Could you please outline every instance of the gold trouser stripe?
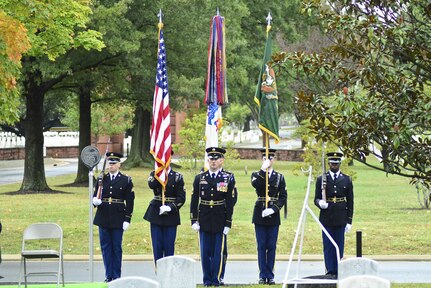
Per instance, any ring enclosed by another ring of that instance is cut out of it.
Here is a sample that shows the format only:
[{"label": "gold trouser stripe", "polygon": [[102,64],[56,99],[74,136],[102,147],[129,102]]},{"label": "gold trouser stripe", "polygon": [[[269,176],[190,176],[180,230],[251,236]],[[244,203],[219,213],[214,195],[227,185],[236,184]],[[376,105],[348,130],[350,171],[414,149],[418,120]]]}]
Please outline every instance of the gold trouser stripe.
[{"label": "gold trouser stripe", "polygon": [[222,270],[223,264],[223,255],[225,239],[226,235],[222,232],[222,239],[220,255],[220,262],[219,271],[217,277],[217,278],[220,283],[220,278]]}]

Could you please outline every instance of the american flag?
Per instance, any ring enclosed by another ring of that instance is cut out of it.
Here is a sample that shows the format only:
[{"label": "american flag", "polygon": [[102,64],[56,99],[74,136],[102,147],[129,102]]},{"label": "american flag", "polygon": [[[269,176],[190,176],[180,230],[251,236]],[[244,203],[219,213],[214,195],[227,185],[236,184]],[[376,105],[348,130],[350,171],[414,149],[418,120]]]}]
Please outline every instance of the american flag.
[{"label": "american flag", "polygon": [[168,88],[168,83],[166,61],[166,53],[163,35],[162,24],[159,27],[159,35],[158,56],[156,80],[153,103],[153,114],[152,125],[150,134],[151,140],[150,153],[154,156],[155,162],[155,177],[161,184],[165,188],[167,181],[167,170],[170,164],[171,158],[171,140],[170,117],[169,97]]}]

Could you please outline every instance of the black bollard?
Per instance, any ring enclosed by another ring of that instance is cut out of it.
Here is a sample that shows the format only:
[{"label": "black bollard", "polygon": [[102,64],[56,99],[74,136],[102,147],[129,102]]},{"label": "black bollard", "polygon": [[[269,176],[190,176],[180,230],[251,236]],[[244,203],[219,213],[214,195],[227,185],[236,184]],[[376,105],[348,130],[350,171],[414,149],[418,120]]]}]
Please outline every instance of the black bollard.
[{"label": "black bollard", "polygon": [[357,230],[356,233],[356,257],[362,257],[362,232],[359,230]]}]

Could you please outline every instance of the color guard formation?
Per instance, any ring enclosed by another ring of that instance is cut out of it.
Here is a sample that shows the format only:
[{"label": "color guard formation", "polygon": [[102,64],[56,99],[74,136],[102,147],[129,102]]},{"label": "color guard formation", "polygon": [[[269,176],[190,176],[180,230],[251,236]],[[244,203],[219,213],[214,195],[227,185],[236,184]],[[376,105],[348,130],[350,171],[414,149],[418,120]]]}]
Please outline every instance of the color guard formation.
[{"label": "color guard formation", "polygon": [[[238,197],[234,174],[223,169],[226,150],[219,147],[210,147],[206,149],[209,170],[203,170],[194,178],[190,206],[191,227],[198,235],[204,286],[224,286],[223,278],[227,255],[227,236],[232,226],[234,207]],[[131,178],[120,172],[122,154],[107,152],[106,157],[109,167],[109,172],[100,176],[95,186],[93,204],[97,209],[93,224],[99,226],[100,243],[105,269],[105,281],[108,282],[121,277],[122,247],[123,232],[130,226],[134,205],[135,195]],[[287,203],[286,180],[282,174],[273,169],[276,158],[276,149],[261,149],[262,155],[261,169],[251,174],[251,186],[255,189],[256,197],[252,219],[255,229],[259,271],[258,284],[274,285],[274,269],[279,228],[281,221],[280,212]],[[164,257],[174,255],[177,229],[181,222],[179,212],[186,200],[183,175],[169,167],[167,174],[167,183],[164,188],[155,178],[153,170],[148,179],[148,186],[154,193],[143,218],[150,222],[150,229],[154,261]],[[335,152],[327,154],[330,171],[317,177],[314,202],[320,210],[320,221],[339,247],[341,259],[344,251],[344,234],[351,229],[353,214],[353,186],[351,177],[340,172],[342,153]],[[322,232],[324,259],[327,274],[336,278],[338,271],[338,261],[335,249],[326,235]]]}]

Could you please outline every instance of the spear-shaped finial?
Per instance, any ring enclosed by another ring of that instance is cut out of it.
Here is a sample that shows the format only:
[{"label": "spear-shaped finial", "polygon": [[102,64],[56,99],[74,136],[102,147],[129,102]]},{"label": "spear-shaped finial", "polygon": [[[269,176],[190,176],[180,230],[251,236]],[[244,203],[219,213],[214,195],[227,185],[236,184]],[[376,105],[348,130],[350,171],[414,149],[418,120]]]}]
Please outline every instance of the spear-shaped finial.
[{"label": "spear-shaped finial", "polygon": [[267,22],[267,26],[266,30],[267,36],[268,38],[268,34],[271,28],[271,22],[272,18],[270,12],[268,12],[268,16],[266,18]]},{"label": "spear-shaped finial", "polygon": [[220,16],[219,7],[217,7],[216,11],[216,15],[219,16]]},{"label": "spear-shaped finial", "polygon": [[164,27],[162,20],[162,18],[163,14],[161,9],[160,9],[158,14],[157,15],[159,19],[158,27],[160,31],[160,29],[163,29],[163,25]]},{"label": "spear-shaped finial", "polygon": [[267,23],[268,26],[272,26],[271,25],[272,18],[270,12],[268,12],[268,16],[266,17]]},{"label": "spear-shaped finial", "polygon": [[158,14],[157,15],[159,19],[159,23],[160,23],[164,22],[162,20],[163,14],[161,9],[160,9]]}]

